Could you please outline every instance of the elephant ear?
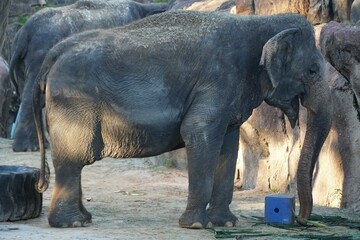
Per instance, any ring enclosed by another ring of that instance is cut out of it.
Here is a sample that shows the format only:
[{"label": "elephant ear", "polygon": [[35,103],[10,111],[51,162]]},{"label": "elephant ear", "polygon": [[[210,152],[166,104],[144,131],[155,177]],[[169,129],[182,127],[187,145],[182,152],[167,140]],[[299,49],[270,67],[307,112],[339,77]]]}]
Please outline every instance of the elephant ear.
[{"label": "elephant ear", "polygon": [[284,70],[286,70],[285,66],[290,63],[293,50],[294,50],[294,42],[296,35],[300,32],[300,28],[291,28],[282,31],[267,41],[263,48],[260,62],[259,66],[264,66],[268,74],[272,84],[275,89],[278,85],[281,80]]}]

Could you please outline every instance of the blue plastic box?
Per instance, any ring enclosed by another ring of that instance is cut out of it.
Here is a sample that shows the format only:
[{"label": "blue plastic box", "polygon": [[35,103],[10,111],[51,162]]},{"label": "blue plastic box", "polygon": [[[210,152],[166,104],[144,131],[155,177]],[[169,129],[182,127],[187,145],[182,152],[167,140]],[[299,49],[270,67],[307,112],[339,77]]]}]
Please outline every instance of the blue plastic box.
[{"label": "blue plastic box", "polygon": [[295,200],[293,195],[281,194],[277,195],[269,195],[265,197],[265,221],[266,223],[275,224],[282,224],[291,225],[294,223],[295,215],[294,217],[295,211]]}]

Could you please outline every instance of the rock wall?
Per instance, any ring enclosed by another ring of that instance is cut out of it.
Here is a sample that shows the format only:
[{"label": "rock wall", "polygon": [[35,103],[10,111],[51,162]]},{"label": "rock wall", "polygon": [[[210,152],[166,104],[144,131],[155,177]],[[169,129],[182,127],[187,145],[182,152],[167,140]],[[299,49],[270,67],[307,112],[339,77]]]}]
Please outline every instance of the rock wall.
[{"label": "rock wall", "polygon": [[232,11],[232,8],[235,8],[235,0],[204,0],[206,1],[198,0],[173,0],[169,1],[169,10],[186,10],[207,11],[221,11],[228,12]]},{"label": "rock wall", "polygon": [[344,22],[348,22],[350,19],[350,10],[353,0],[301,0],[297,1],[287,0],[271,0],[273,1],[265,0],[236,0],[236,14],[245,15],[271,15],[281,13],[297,13],[306,16],[310,23],[315,24],[325,23],[331,20],[335,20]]},{"label": "rock wall", "polygon": [[[9,6],[8,25],[6,31],[2,31],[0,25],[0,35],[1,33],[5,34],[3,48],[0,48],[0,55],[3,56],[6,61],[10,62],[10,55],[11,43],[16,33],[21,27],[21,23],[19,20],[23,19],[23,22],[25,18],[30,16],[40,9],[38,4],[40,0],[11,0],[11,5]],[[58,6],[72,4],[77,0],[48,0],[50,6]],[[10,0],[1,0],[1,4],[5,3],[6,2],[10,2]],[[0,8],[2,9],[2,7],[0,4]]]}]

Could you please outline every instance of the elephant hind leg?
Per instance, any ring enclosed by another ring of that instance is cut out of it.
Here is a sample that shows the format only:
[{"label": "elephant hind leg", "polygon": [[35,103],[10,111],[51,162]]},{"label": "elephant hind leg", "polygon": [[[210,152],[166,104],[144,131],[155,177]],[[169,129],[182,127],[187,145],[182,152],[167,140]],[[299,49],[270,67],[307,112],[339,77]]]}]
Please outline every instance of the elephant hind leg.
[{"label": "elephant hind leg", "polygon": [[55,174],[56,172],[55,184],[51,200],[49,211],[49,215],[48,219],[50,226],[55,227],[78,227],[85,226],[89,223],[91,223],[91,215],[85,208],[82,202],[81,175],[82,166],[77,166],[73,164],[66,164],[63,162],[61,166],[55,166]]}]

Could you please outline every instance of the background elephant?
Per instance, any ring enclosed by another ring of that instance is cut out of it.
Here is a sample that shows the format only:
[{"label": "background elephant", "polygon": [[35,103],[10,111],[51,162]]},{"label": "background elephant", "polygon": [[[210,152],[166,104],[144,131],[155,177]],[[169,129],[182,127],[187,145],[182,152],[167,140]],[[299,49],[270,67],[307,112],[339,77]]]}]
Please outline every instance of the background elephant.
[{"label": "background elephant", "polygon": [[334,124],[338,133],[335,139],[338,139],[339,143],[337,146],[341,162],[341,166],[344,170],[343,190],[342,194],[343,198],[342,207],[348,207],[358,212],[360,211],[360,187],[359,182],[360,176],[359,171],[360,167],[359,148],[359,144],[358,139],[359,135],[360,97],[360,31],[358,27],[345,24],[341,24],[336,22],[330,22],[323,27],[321,32],[320,41],[321,50],[329,62],[340,74],[344,83],[339,84],[340,81],[333,85],[340,89],[334,96],[335,105],[334,118]]},{"label": "background elephant", "polygon": [[181,227],[200,228],[211,225],[220,226],[235,226],[238,219],[230,212],[229,205],[232,200],[234,175],[239,141],[239,127],[265,99],[268,104],[278,107],[284,111],[293,127],[298,119],[299,101],[307,108],[307,130],[298,167],[298,187],[300,206],[298,221],[305,224],[312,211],[311,181],[313,169],[320,150],[329,130],[331,122],[331,101],[327,84],[324,80],[324,59],[316,48],[313,30],[305,18],[297,15],[285,15],[265,17],[243,17],[226,14],[183,11],[177,11],[151,16],[123,27],[106,30],[94,30],[74,35],[52,48],[43,63],[34,97],[34,108],[42,158],[42,168],[38,186],[40,192],[46,190],[48,182],[46,171],[40,97],[43,90],[46,94],[46,116],[56,177],[49,213],[49,225],[58,227],[81,226],[91,221],[91,215],[82,204],[81,173],[83,167],[107,156],[119,158],[152,156],[185,146],[188,158],[189,190],[187,207],[179,221]]},{"label": "background elephant", "polygon": [[33,151],[38,150],[38,145],[32,111],[32,101],[33,87],[35,80],[46,54],[56,43],[72,34],[91,29],[98,28],[108,28],[122,25],[149,15],[161,12],[166,10],[168,4],[143,4],[129,0],[81,0],[69,6],[54,8],[46,8],[33,15],[19,31],[16,35],[12,47],[12,55],[10,63],[10,76],[12,81],[17,85],[19,93],[21,97],[21,109],[18,114],[18,123],[15,129],[13,148],[14,151]]},{"label": "background elephant", "polygon": [[358,106],[360,102],[360,41],[359,43],[360,35],[360,29],[356,27],[352,27],[348,25],[335,22],[330,22],[323,27],[321,33],[320,43],[322,51],[328,61],[350,82],[357,99]]}]

